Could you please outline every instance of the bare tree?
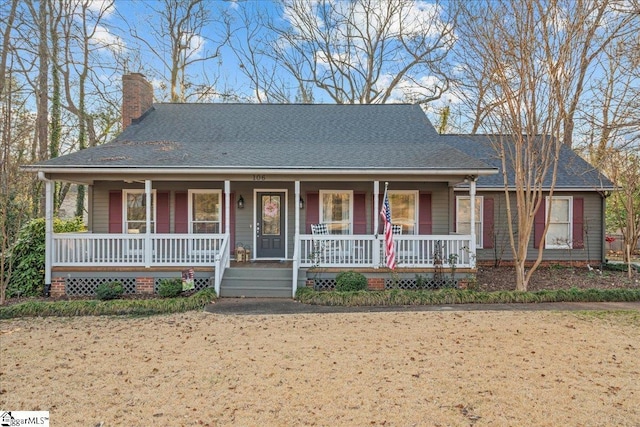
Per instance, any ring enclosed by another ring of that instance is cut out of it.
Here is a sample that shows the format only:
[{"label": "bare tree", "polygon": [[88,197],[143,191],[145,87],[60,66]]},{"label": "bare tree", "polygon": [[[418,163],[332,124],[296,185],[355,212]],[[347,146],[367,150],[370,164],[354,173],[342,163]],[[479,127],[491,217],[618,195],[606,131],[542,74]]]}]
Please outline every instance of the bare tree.
[{"label": "bare tree", "polygon": [[[604,12],[600,2],[579,1],[575,2],[532,0],[520,2],[486,0],[485,2],[468,3],[464,12],[467,27],[468,49],[473,49],[474,57],[483,56],[489,82],[482,106],[488,120],[487,127],[503,134],[492,138],[492,144],[502,163],[507,220],[516,270],[516,290],[526,290],[531,276],[542,261],[546,235],[549,228],[561,144],[570,142],[574,124],[574,103],[581,93],[585,66],[591,63],[596,53],[620,33],[599,33],[596,29]],[[527,271],[528,253],[536,215],[548,195],[545,227],[535,260]],[[578,18],[584,18],[586,22],[580,23]],[[482,20],[472,19],[482,15]]]},{"label": "bare tree", "polygon": [[[139,23],[130,23],[130,32],[133,37],[149,50],[154,57],[162,63],[168,75],[171,102],[185,102],[193,93],[197,96],[207,95],[207,91],[213,90],[214,83],[196,85],[190,77],[186,70],[199,63],[208,63],[213,59],[219,57],[221,48],[226,43],[229,32],[226,16],[222,13],[218,16],[213,15],[209,3],[204,0],[162,0],[157,7],[148,5],[153,14],[147,19],[150,25],[152,37],[148,38],[138,34],[136,27]],[[205,36],[203,31],[207,26],[222,26],[219,32],[221,38],[215,41]],[[205,72],[205,81],[211,78],[209,74]]]},{"label": "bare tree", "polygon": [[[605,49],[600,60],[600,72],[590,85],[590,102],[581,105],[582,121],[586,124],[583,138],[586,142],[587,156],[593,164],[605,171],[619,189],[608,199],[607,214],[607,225],[615,232],[620,231],[632,249],[636,247],[640,236],[640,160],[637,153],[640,148],[640,53],[637,48],[638,34],[634,33],[621,37]],[[626,250],[624,256],[628,262]]]},{"label": "bare tree", "polygon": [[609,200],[610,210],[609,218],[615,228],[621,230],[626,245],[630,248],[629,253],[624,249],[624,261],[630,262],[629,256],[636,248],[640,239],[640,157],[635,150],[620,150],[612,153],[608,158],[608,169],[611,179],[618,185],[619,190],[612,195]]},{"label": "bare tree", "polygon": [[[549,55],[556,55],[549,63],[549,70],[560,74],[561,79],[566,82],[564,101],[557,106],[564,119],[561,137],[565,145],[572,147],[576,125],[576,116],[589,93],[588,81],[598,74],[599,63],[607,47],[621,38],[638,33],[638,20],[633,6],[613,0],[556,0],[540,1],[526,0],[522,6],[536,8],[539,15],[541,30],[547,32],[547,40],[538,40],[541,49],[550,49]],[[483,52],[474,47],[476,29],[484,25],[492,26],[484,14],[490,2],[469,3],[461,2],[464,12],[457,28],[459,38],[454,55],[458,63],[454,87],[456,94],[465,102],[471,123],[471,132],[475,133],[480,129],[491,130],[491,122],[486,119],[488,115],[504,99],[491,96],[494,76]],[[501,8],[500,2],[494,8]]]},{"label": "bare tree", "polygon": [[[396,99],[411,99],[415,102],[424,104],[440,98],[449,86],[449,75],[446,65],[447,56],[455,40],[456,15],[445,8],[449,3],[428,4],[411,0],[360,0],[345,2],[302,0],[286,0],[278,2],[279,9],[274,13],[252,13],[253,19],[259,19],[259,25],[247,23],[247,14],[243,17],[241,26],[249,30],[237,29],[231,47],[241,61],[241,70],[250,78],[256,98],[281,99],[288,89],[305,96],[311,88],[336,103],[384,103]],[[282,81],[278,75],[283,73],[290,78],[288,83]],[[285,17],[284,26],[280,17]]]}]

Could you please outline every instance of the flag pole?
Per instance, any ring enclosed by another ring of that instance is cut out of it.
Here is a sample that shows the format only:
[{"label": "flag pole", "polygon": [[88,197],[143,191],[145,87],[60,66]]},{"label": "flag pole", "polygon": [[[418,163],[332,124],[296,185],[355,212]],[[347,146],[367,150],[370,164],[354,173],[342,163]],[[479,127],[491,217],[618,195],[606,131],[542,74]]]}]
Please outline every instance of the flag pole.
[{"label": "flag pole", "polygon": [[386,199],[388,190],[388,186],[389,182],[385,182],[385,189],[383,198],[383,202]]}]

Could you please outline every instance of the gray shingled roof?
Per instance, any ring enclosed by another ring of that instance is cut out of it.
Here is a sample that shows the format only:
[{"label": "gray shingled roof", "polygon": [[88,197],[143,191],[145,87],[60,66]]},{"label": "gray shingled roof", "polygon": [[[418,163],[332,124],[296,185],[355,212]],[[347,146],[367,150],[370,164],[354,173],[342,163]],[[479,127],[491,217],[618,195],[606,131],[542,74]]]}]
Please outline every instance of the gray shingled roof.
[{"label": "gray shingled roof", "polygon": [[[577,188],[582,189],[614,189],[612,182],[567,146],[562,146],[560,153],[557,175],[556,188],[561,189]],[[496,135],[443,135],[444,141],[453,148],[465,152],[471,156],[502,170],[502,164],[490,142],[502,136]],[[503,188],[503,177],[501,173],[495,175],[483,176],[478,179],[478,188]],[[508,181],[513,184],[514,178],[513,169],[508,169]],[[547,188],[552,183],[549,175],[545,181]]]},{"label": "gray shingled roof", "polygon": [[156,104],[135,124],[131,125],[112,142],[49,160],[35,166],[63,168],[203,168],[218,169],[285,168],[332,169],[455,169],[493,169],[482,161],[452,147],[435,130],[419,106],[400,104],[374,105],[282,104]]}]

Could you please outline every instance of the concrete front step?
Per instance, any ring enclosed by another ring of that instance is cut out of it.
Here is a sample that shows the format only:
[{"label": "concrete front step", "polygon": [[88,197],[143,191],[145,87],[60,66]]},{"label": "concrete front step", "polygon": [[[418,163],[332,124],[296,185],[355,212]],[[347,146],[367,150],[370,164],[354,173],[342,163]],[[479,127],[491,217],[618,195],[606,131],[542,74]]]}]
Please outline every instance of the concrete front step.
[{"label": "concrete front step", "polygon": [[266,298],[270,297],[275,298],[292,298],[292,276],[293,272],[291,268],[228,268],[225,272],[221,286],[220,293],[220,297],[229,297]]}]

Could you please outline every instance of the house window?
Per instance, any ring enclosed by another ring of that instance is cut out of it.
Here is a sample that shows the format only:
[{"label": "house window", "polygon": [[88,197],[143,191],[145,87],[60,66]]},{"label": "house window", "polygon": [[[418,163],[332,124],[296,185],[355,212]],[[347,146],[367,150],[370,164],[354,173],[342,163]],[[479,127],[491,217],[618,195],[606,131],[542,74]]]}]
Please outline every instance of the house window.
[{"label": "house window", "polygon": [[388,194],[392,217],[391,221],[394,225],[398,225],[402,226],[402,234],[416,234],[417,226],[417,207],[418,193],[415,191],[389,191]]},{"label": "house window", "polygon": [[220,233],[221,227],[221,190],[189,190],[189,229],[191,233],[198,234],[206,233],[209,234],[215,234]]},{"label": "house window", "polygon": [[[456,232],[459,234],[471,234],[471,221],[470,196],[456,196]],[[476,243],[476,248],[483,248],[483,243],[482,239],[483,235],[483,196],[475,196],[475,221]]]},{"label": "house window", "polygon": [[[146,233],[146,196],[144,190],[123,190],[123,200],[126,202],[122,205],[124,210],[123,217],[125,220],[123,225],[126,232],[131,234]],[[150,221],[152,234],[155,230],[156,204],[156,191],[153,189],[151,196],[151,217]]]},{"label": "house window", "polygon": [[328,191],[320,191],[320,214],[321,222],[327,224],[330,234],[352,234],[353,191]]},{"label": "house window", "polygon": [[546,236],[545,243],[545,248],[550,249],[565,249],[572,248],[572,196],[555,196],[552,198],[546,196],[546,214],[549,219],[549,225]]}]

